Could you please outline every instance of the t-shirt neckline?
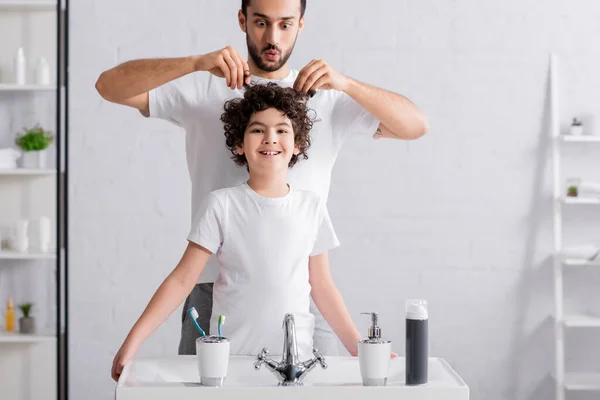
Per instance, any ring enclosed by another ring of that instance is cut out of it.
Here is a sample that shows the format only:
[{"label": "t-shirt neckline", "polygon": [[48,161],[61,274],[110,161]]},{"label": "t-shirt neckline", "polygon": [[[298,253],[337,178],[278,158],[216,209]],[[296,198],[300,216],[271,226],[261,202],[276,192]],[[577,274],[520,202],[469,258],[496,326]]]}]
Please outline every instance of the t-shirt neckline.
[{"label": "t-shirt neckline", "polygon": [[280,204],[287,202],[291,197],[294,191],[293,186],[287,183],[289,189],[285,196],[272,198],[273,197],[266,197],[261,195],[255,191],[249,186],[247,180],[243,185],[245,190],[251,198],[252,198],[263,204],[271,205]]},{"label": "t-shirt neckline", "polygon": [[260,77],[253,74],[249,77],[251,77],[251,82],[255,83],[264,82],[287,82],[292,80],[295,72],[292,68],[289,73],[286,77],[280,79],[276,79]]}]

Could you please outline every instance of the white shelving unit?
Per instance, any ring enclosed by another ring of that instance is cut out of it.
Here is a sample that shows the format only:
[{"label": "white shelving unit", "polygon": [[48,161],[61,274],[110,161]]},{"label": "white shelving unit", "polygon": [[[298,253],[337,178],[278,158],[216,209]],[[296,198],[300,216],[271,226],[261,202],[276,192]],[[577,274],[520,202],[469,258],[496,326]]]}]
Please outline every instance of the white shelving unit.
[{"label": "white shelving unit", "polygon": [[561,135],[561,140],[564,142],[570,142],[587,143],[591,143],[600,142],[600,136],[596,136],[586,135],[579,136]]},{"label": "white shelving unit", "polygon": [[600,205],[600,198],[592,197],[571,197],[565,196],[560,200],[566,205],[572,204],[575,205]]},{"label": "white shelving unit", "polygon": [[574,258],[564,258],[562,261],[562,265],[568,267],[573,267],[592,266],[596,266],[600,267],[600,256],[599,258],[595,260],[591,260]]},{"label": "white shelving unit", "polygon": [[555,297],[554,315],[555,341],[555,364],[556,400],[565,400],[566,391],[600,391],[600,374],[574,373],[565,371],[565,329],[594,328],[600,328],[600,316],[573,314],[564,314],[564,299],[563,268],[571,268],[600,266],[600,259],[590,260],[585,259],[569,258],[563,256],[563,207],[596,206],[600,205],[600,198],[590,197],[572,197],[566,196],[563,183],[564,179],[561,173],[561,147],[576,144],[588,144],[600,147],[600,136],[569,136],[560,134],[560,122],[558,67],[557,55],[552,54],[550,59],[551,99],[551,127],[553,178],[553,197],[554,247],[553,270]]},{"label": "white shelving unit", "polygon": [[[46,267],[58,268],[56,250],[46,253],[36,252],[37,243],[30,241],[30,251],[22,253],[3,245],[0,251],[0,289],[2,297],[0,301],[0,385],[2,389],[1,399],[56,400],[58,379],[64,379],[57,368],[58,353],[64,351],[57,339],[56,324],[52,320],[60,317],[56,304],[52,305],[55,295],[49,288],[56,283],[56,276],[59,270],[53,271]],[[45,128],[51,130],[59,138],[64,137],[50,126],[55,119],[48,105],[58,93],[59,81],[49,85],[35,85],[35,62],[43,56],[51,64],[51,80],[57,80],[55,76],[63,55],[58,53],[60,42],[64,42],[64,26],[59,29],[58,22],[65,24],[66,16],[57,14],[61,12],[57,0],[0,0],[0,28],[2,39],[0,50],[5,60],[12,59],[17,47],[24,47],[27,59],[27,84],[21,85],[15,84],[13,74],[9,74],[0,84],[0,107],[11,106],[9,113],[15,108],[27,107],[13,119],[17,126],[29,126],[38,121]],[[17,217],[33,221],[40,216],[48,216],[53,225],[58,223],[55,200],[59,189],[56,184],[57,169],[18,169],[0,169],[0,221],[4,234]],[[21,302],[30,301],[34,302],[34,316],[38,316],[36,334],[19,334],[18,319],[23,313],[16,307],[16,329],[12,332],[4,332],[4,310],[6,306],[6,296],[12,296],[16,306]],[[5,120],[0,130],[7,133],[8,125]],[[54,246],[58,246],[59,238],[54,237]],[[32,279],[32,286],[23,288]],[[32,227],[32,238],[37,230]],[[43,285],[43,290],[32,290]],[[61,110],[64,104],[56,104]],[[61,9],[66,9],[63,1]],[[39,266],[44,268],[29,268]]]},{"label": "white shelving unit", "polygon": [[600,317],[588,315],[569,315],[563,317],[563,322],[565,327],[570,328],[589,328],[600,327]]},{"label": "white shelving unit", "polygon": [[564,386],[566,390],[573,391],[600,391],[600,374],[571,373],[565,375],[565,382]]},{"label": "white shelving unit", "polygon": [[6,250],[0,250],[0,259],[9,260],[35,260],[52,259],[56,259],[56,252],[39,253],[33,252],[24,252],[22,253],[14,251]]},{"label": "white shelving unit", "polygon": [[25,84],[0,83],[0,92],[39,92],[54,91],[57,89],[56,86],[50,85]]},{"label": "white shelving unit", "polygon": [[28,344],[53,341],[57,340],[55,336],[51,334],[47,334],[43,333],[39,334],[26,334],[12,333],[0,332],[0,344],[5,343]]},{"label": "white shelving unit", "polygon": [[33,176],[31,177],[40,176],[47,176],[56,174],[56,169],[27,169],[23,168],[7,169],[0,169],[0,176]]},{"label": "white shelving unit", "polygon": [[0,10],[5,11],[13,11],[17,12],[28,11],[49,11],[56,10],[57,6],[57,1],[36,0],[25,0],[21,1],[17,0],[9,1],[0,0]]}]

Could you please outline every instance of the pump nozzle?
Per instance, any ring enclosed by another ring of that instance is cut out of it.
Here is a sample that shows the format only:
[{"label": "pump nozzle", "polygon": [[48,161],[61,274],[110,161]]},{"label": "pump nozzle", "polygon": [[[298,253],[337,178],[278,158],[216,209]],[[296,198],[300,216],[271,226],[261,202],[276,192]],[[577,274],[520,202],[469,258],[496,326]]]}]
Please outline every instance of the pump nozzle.
[{"label": "pump nozzle", "polygon": [[380,339],[381,337],[381,330],[378,325],[378,314],[375,312],[364,312],[360,314],[371,315],[371,325],[369,328],[368,333],[368,337],[371,339]]}]

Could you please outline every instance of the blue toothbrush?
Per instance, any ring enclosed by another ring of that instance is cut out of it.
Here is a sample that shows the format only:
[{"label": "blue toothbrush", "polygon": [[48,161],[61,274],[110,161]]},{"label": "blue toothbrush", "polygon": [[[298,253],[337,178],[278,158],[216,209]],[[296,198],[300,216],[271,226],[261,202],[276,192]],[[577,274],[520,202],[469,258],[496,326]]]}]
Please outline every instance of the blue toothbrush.
[{"label": "blue toothbrush", "polygon": [[195,307],[191,307],[190,309],[189,307],[188,313],[192,320],[196,328],[200,334],[205,338],[206,334],[199,325],[197,321],[199,317],[199,315]]}]

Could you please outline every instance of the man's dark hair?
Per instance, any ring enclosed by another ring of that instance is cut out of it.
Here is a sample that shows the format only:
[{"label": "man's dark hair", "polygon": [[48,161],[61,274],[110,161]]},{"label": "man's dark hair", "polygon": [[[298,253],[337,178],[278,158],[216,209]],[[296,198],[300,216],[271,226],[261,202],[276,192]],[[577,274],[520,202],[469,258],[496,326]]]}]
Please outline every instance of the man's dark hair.
[{"label": "man's dark hair", "polygon": [[[245,17],[247,17],[247,8],[250,4],[250,0],[242,0],[242,2],[241,9]],[[304,16],[306,8],[306,0],[300,0],[300,19]]]},{"label": "man's dark hair", "polygon": [[306,152],[311,143],[310,134],[314,119],[309,116],[310,109],[306,106],[309,96],[305,93],[289,87],[282,87],[272,82],[264,84],[255,84],[247,87],[243,98],[235,98],[224,103],[224,113],[220,116],[224,126],[226,141],[226,147],[231,151],[234,162],[239,166],[247,165],[246,156],[237,154],[237,149],[243,146],[245,132],[250,119],[253,114],[270,108],[274,108],[280,111],[291,121],[294,134],[294,141],[299,150],[299,154],[292,156],[288,166],[293,166],[300,158],[308,159]]}]

